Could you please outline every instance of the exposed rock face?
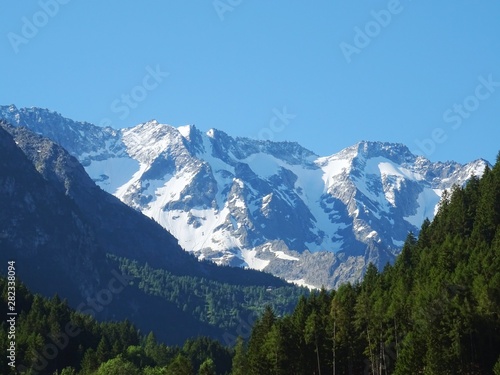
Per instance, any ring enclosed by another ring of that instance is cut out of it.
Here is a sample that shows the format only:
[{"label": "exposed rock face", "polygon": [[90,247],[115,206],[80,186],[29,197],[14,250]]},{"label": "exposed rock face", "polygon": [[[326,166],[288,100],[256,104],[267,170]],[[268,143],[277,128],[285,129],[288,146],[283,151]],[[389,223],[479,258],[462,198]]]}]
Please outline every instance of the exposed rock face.
[{"label": "exposed rock face", "polygon": [[462,185],[474,174],[480,176],[488,163],[482,159],[463,165],[454,162],[435,163],[411,153],[405,145],[377,142],[361,142],[330,156],[321,157],[295,143],[260,141],[232,137],[214,128],[205,133],[192,126],[175,127],[151,121],[127,129],[117,130],[72,121],[50,111],[38,109],[19,109],[12,107],[0,107],[0,116],[19,126],[25,126],[58,142],[80,161],[94,181],[128,205],[152,218],[170,231],[185,250],[194,252],[199,258],[210,259],[218,263],[264,270],[289,280],[316,286],[336,287],[341,282],[358,280],[370,261],[381,267],[395,258],[409,231],[417,233],[424,219],[433,217],[442,192],[455,184]]},{"label": "exposed rock face", "polygon": [[[16,276],[36,293],[52,296],[56,293],[67,300],[72,307],[95,315],[98,319],[111,320],[131,319],[144,333],[154,329],[163,342],[179,344],[192,336],[203,335],[221,338],[228,328],[218,327],[183,307],[184,303],[151,293],[142,288],[137,278],[121,276],[117,256],[123,260],[135,262],[139,267],[148,264],[149,269],[156,269],[175,280],[186,278],[210,283],[210,288],[220,295],[220,287],[234,297],[241,286],[259,286],[264,292],[268,287],[294,289],[283,280],[266,273],[238,268],[220,267],[210,262],[200,262],[191,254],[183,250],[173,236],[157,223],[103,190],[94,183],[78,160],[57,144],[24,128],[11,126],[0,121],[0,259],[6,265],[8,260],[16,261]],[[205,308],[204,299],[199,297],[199,291],[184,290],[182,293],[186,300],[199,301],[201,309]],[[238,313],[249,314],[256,305],[242,308]],[[237,320],[229,328],[236,329]],[[170,324],[157,324],[166,321]]]}]

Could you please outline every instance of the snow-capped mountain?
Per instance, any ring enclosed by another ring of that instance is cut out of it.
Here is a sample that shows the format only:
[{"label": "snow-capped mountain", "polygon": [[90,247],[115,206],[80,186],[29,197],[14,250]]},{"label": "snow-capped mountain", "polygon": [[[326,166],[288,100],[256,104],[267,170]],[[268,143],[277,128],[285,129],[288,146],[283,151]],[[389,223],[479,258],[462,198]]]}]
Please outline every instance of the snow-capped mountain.
[{"label": "snow-capped mountain", "polygon": [[433,163],[422,157],[413,155],[405,145],[376,142],[361,142],[330,156],[321,157],[295,143],[262,141],[233,137],[214,129],[204,132],[191,125],[176,128],[153,120],[127,129],[117,130],[69,120],[56,113],[41,109],[18,109],[13,106],[0,107],[0,117],[17,126],[25,126],[50,138],[63,146],[82,163],[88,173],[102,188],[153,219],[171,232],[185,250],[195,252],[198,257],[212,260],[218,263],[264,270],[300,284],[333,287],[341,282],[358,280],[369,261],[381,267],[394,259],[410,230],[417,234],[424,218],[432,219],[443,191],[456,184],[462,185],[473,175],[481,175],[488,163],[482,159],[463,165],[454,162]]}]

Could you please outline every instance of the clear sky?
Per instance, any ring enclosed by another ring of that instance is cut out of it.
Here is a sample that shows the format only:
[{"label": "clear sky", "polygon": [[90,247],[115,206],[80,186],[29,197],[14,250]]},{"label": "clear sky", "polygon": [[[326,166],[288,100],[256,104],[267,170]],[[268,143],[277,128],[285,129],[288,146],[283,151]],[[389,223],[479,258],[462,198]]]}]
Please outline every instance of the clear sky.
[{"label": "clear sky", "polygon": [[500,147],[500,4],[497,0],[381,1],[323,0],[309,1],[276,0],[272,1],[228,0],[185,1],[51,0],[29,1],[3,0],[0,6],[0,104],[14,104],[19,107],[34,106],[49,108],[73,119],[120,127],[128,127],[151,119],[177,126],[194,123],[201,130],[220,129],[232,135],[264,139],[296,141],[320,155],[330,155],[361,140],[376,140],[405,143],[415,153],[425,155],[433,161],[455,160],[465,162],[482,157],[493,162]]}]

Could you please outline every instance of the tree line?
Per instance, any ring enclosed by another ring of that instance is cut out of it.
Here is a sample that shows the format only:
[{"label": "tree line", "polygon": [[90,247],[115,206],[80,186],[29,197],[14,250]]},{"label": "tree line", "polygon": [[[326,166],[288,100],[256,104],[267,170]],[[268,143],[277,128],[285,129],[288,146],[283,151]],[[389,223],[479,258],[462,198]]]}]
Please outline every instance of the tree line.
[{"label": "tree line", "polygon": [[[435,218],[424,222],[417,238],[410,233],[394,265],[387,265],[381,272],[370,263],[362,282],[342,285],[335,291],[322,290],[300,296],[291,314],[284,314],[268,303],[255,323],[246,341],[240,336],[233,348],[209,338],[201,337],[189,340],[182,346],[167,346],[157,341],[153,333],[144,336],[129,322],[97,322],[89,316],[76,312],[57,296],[50,299],[31,294],[22,284],[18,286],[16,297],[20,313],[17,323],[17,363],[24,366],[26,374],[98,375],[102,374],[249,375],[361,374],[384,375],[500,374],[500,154],[494,167],[486,169],[481,178],[474,177],[463,187],[454,187],[451,192],[444,194]],[[116,259],[122,269],[135,276],[141,288],[193,311],[202,320],[224,327],[224,321],[237,315],[227,313],[227,308],[243,305],[250,299],[266,302],[268,290],[238,288],[227,285],[214,292],[210,281],[179,277],[123,259]],[[61,343],[69,321],[79,329],[78,334]],[[8,348],[7,325],[4,320],[0,330],[0,347]],[[7,308],[7,286],[5,278],[0,278],[3,311]],[[0,360],[0,371],[5,374],[13,373],[4,355]],[[294,293],[280,292],[281,306],[287,305]],[[59,354],[49,360],[49,344],[59,349]],[[196,300],[184,291],[194,287]]]},{"label": "tree line", "polygon": [[[37,295],[32,295],[23,284],[19,283],[16,290],[17,321],[15,342],[16,346],[16,365],[13,369],[5,355],[0,356],[0,374],[9,374],[106,375],[147,375],[166,374],[170,375],[197,374],[203,375],[230,374],[233,351],[212,338],[200,337],[188,340],[181,346],[168,346],[156,340],[154,333],[143,335],[129,321],[115,322],[98,322],[90,316],[71,309],[64,300],[60,299],[57,295],[50,299]],[[5,277],[0,277],[1,303],[3,311],[7,311],[7,283]],[[0,331],[0,346],[3,350],[9,347],[7,324],[3,320]]]},{"label": "tree line", "polygon": [[433,221],[426,220],[423,224],[418,239],[410,233],[394,265],[388,265],[380,272],[370,264],[361,283],[341,285],[338,290],[329,292],[325,290],[300,298],[293,313],[279,319],[270,307],[255,324],[248,343],[238,342],[233,363],[233,375],[298,374],[396,374],[400,375],[415,374],[500,374],[500,155],[493,169],[486,168],[482,178],[472,177],[465,187],[455,186],[450,193],[445,192],[437,214]]}]

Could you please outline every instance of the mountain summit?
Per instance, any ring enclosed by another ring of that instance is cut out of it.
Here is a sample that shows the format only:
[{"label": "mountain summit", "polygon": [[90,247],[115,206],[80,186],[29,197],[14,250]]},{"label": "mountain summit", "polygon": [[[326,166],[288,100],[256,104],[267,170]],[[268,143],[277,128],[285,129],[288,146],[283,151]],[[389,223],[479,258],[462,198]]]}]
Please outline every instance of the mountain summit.
[{"label": "mountain summit", "polygon": [[464,165],[454,162],[434,163],[423,157],[414,155],[402,144],[363,141],[330,156],[321,157],[295,143],[263,141],[234,137],[215,129],[203,132],[193,125],[175,127],[152,120],[130,128],[118,130],[70,120],[56,113],[37,108],[19,109],[13,106],[0,107],[0,117],[15,126],[24,126],[59,143],[81,162],[92,179],[103,189],[113,194],[125,203],[152,218],[172,233],[185,250],[193,252],[201,259],[210,259],[217,263],[264,270],[302,285],[334,287],[343,282],[358,280],[370,261],[380,268],[395,258],[409,232],[417,233],[425,218],[433,218],[442,193],[456,184],[462,185],[473,175],[480,176],[488,164],[485,160],[477,160]]}]

